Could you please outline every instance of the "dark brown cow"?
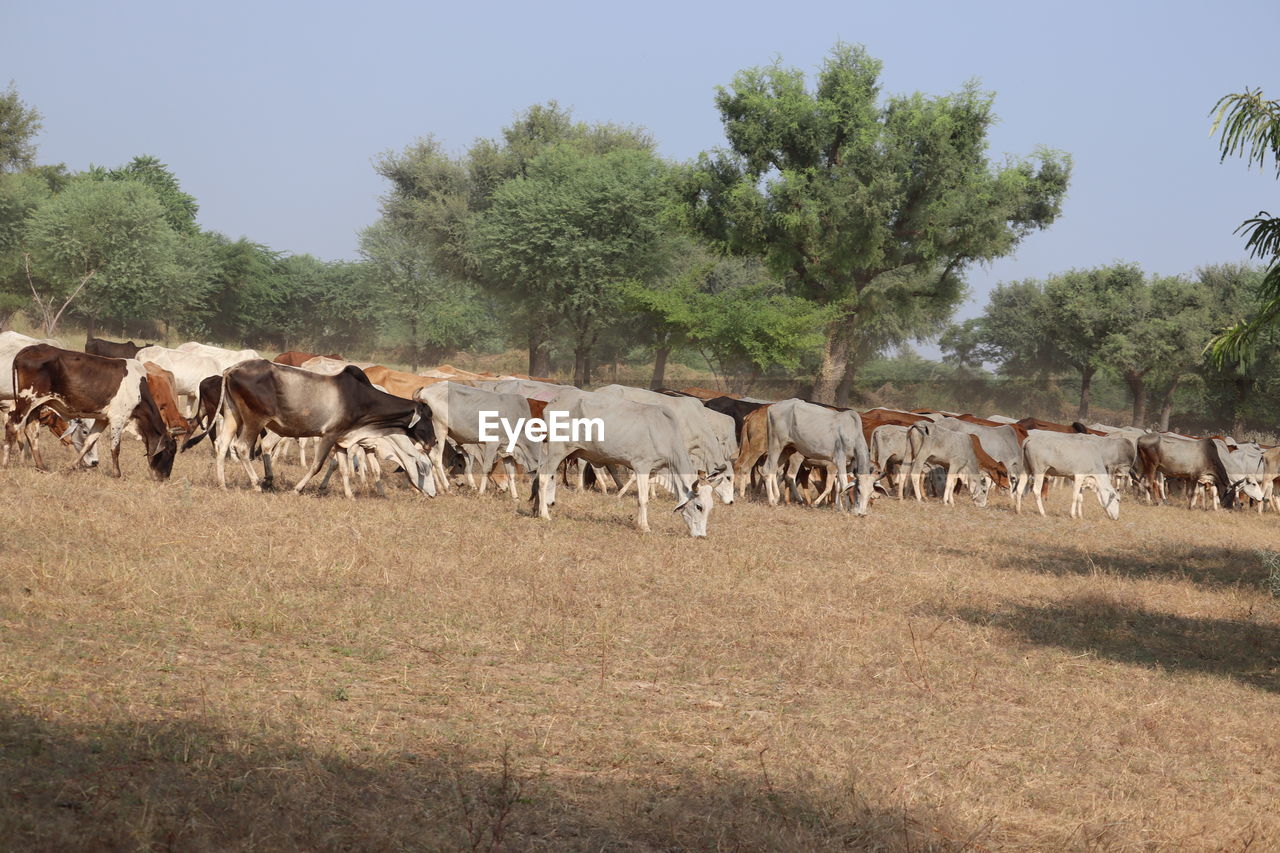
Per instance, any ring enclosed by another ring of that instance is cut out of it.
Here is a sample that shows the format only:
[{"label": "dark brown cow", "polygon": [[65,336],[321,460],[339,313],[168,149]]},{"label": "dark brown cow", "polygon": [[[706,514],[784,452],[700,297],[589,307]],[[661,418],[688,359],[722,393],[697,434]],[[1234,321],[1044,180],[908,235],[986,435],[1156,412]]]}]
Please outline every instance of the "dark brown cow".
[{"label": "dark brown cow", "polygon": [[[316,437],[320,439],[312,467],[293,489],[298,493],[325,464],[335,447],[389,450],[418,490],[434,496],[435,486],[429,460],[422,454],[436,442],[430,408],[423,403],[405,400],[373,388],[368,376],[352,364],[336,375],[324,375],[259,359],[237,364],[223,374],[221,413],[224,422],[217,440],[217,471],[220,486],[225,489],[225,457],[233,444],[253,486],[262,487],[250,461],[259,454],[259,440],[266,429],[282,437]],[[351,497],[346,468],[342,466],[345,492]],[[264,458],[264,470],[270,471]]]},{"label": "dark brown cow", "polygon": [[744,421],[747,415],[756,410],[770,404],[750,402],[726,395],[708,400],[702,400],[704,406],[711,410],[731,417],[734,421],[737,440],[741,443]]},{"label": "dark brown cow", "polygon": [[[39,343],[19,351],[14,360],[16,405],[6,428],[10,432],[23,429],[30,418],[43,408],[54,409],[61,417],[92,419],[94,425],[73,467],[77,466],[98,441],[104,429],[110,430],[113,475],[119,477],[119,448],[124,429],[132,420],[144,442],[151,472],[158,479],[168,479],[176,452],[176,443],[167,430],[146,380],[146,371],[137,360],[108,358],[63,349]],[[33,447],[37,467],[44,468],[43,460]]]},{"label": "dark brown cow", "polygon": [[1108,433],[1092,429],[1077,421],[1069,425],[1060,424],[1032,417],[1028,417],[1017,421],[1016,425],[1027,431],[1038,429],[1064,433],[1088,434],[1105,437]]},{"label": "dark brown cow", "polygon": [[[306,361],[320,356],[315,354],[298,351],[287,351],[277,356],[273,362],[296,367],[301,367]],[[338,360],[343,360],[342,356],[336,353],[332,353],[322,357]]]},{"label": "dark brown cow", "polygon": [[101,339],[90,336],[86,342],[84,351],[88,354],[112,358],[130,359],[135,357],[140,350],[152,344],[136,344],[131,340],[124,342],[118,342]]}]

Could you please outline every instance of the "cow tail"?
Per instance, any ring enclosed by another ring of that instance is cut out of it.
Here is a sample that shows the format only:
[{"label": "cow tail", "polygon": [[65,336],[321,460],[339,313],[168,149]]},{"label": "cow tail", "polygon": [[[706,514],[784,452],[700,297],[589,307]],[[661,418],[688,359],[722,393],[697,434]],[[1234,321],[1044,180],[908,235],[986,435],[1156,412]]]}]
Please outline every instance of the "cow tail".
[{"label": "cow tail", "polygon": [[204,437],[210,433],[212,429],[213,419],[209,419],[207,425],[205,422],[205,413],[203,389],[198,389],[196,404],[195,421],[196,428],[203,428],[203,431],[189,437],[180,450],[184,451],[198,444]]}]

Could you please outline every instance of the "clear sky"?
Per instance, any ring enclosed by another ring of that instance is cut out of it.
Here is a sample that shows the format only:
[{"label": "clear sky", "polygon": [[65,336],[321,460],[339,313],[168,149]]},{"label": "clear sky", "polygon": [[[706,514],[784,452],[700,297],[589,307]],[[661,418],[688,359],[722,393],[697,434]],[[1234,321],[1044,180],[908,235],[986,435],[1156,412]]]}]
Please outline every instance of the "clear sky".
[{"label": "clear sky", "polygon": [[1161,274],[1189,272],[1201,264],[1245,259],[1234,228],[1260,209],[1278,210],[1276,179],[1234,160],[1220,165],[1208,113],[1219,96],[1253,86],[1280,97],[1280,66],[1273,47],[1280,24],[1280,2],[941,2],[643,3],[217,2],[62,2],[8,3],[0,17],[0,87],[8,80],[45,115],[39,159],[82,169],[93,163],[115,167],[144,152],[165,161],[199,202],[201,226],[291,252],[308,252],[325,259],[354,258],[357,231],[375,220],[384,186],[371,167],[373,157],[431,133],[458,152],[477,136],[494,136],[518,111],[555,98],[583,120],[639,124],[651,130],[665,155],[683,160],[724,142],[712,96],[738,70],[774,60],[813,72],[836,40],[861,43],[884,62],[884,92],[951,92],[972,77],[994,93],[1000,122],[990,136],[991,155],[1028,154],[1041,143],[1073,154],[1076,168],[1063,216],[1051,229],[1027,239],[1014,256],[970,273],[972,297],[959,316],[976,315],[995,283],[1126,259]]}]

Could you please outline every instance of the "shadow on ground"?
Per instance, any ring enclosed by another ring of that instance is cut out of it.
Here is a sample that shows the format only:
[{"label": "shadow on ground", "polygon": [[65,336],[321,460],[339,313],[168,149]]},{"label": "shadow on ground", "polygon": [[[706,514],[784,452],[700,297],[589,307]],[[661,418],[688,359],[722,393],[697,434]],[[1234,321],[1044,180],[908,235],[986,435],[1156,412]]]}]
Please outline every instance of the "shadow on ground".
[{"label": "shadow on ground", "polygon": [[962,850],[990,840],[989,830],[965,835],[936,816],[873,807],[854,795],[820,804],[776,788],[767,776],[736,778],[654,767],[656,780],[619,781],[614,771],[556,776],[513,758],[474,755],[459,747],[442,748],[432,754],[382,756],[365,763],[188,720],[131,720],[108,724],[69,724],[45,721],[10,709],[0,709],[0,835],[10,849],[326,850],[717,850]]},{"label": "shadow on ground", "polygon": [[1175,671],[1199,672],[1224,677],[1273,692],[1280,692],[1280,627],[1251,621],[1190,617],[1152,611],[1099,596],[1077,596],[1043,606],[1011,603],[995,610],[964,609],[955,614],[973,624],[996,627],[1015,634],[1026,642],[1088,652],[1106,659]]},{"label": "shadow on ground", "polygon": [[[990,553],[1002,555],[995,558],[1003,568],[1062,576],[1104,573],[1134,579],[1181,580],[1208,586],[1243,586],[1261,590],[1267,587],[1270,569],[1257,549],[1213,546],[1192,546],[1184,544],[1157,545],[1144,543],[1123,551],[1105,550],[1095,551],[1085,547],[1061,547],[1010,537],[992,549]],[[961,549],[943,548],[940,552],[960,558],[972,559],[972,554]]]}]

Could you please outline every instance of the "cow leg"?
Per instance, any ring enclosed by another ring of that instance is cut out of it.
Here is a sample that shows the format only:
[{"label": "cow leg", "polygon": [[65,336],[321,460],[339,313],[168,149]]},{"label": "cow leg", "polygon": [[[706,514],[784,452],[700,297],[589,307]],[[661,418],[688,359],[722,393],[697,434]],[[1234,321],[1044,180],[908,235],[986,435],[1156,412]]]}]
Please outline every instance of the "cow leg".
[{"label": "cow leg", "polygon": [[438,483],[440,491],[449,492],[451,487],[443,462],[446,444],[446,439],[440,438],[431,448],[428,453],[433,475]]},{"label": "cow leg", "polygon": [[[1020,487],[1016,491],[1014,497],[1014,502],[1015,514],[1021,514],[1022,501],[1025,490],[1026,482],[1020,483]],[[1026,477],[1025,473],[1023,476]]]},{"label": "cow leg", "polygon": [[518,491],[519,482],[518,477],[517,467],[513,459],[509,457],[504,457],[502,462],[508,481],[508,490],[513,501],[518,502],[519,498]]},{"label": "cow leg", "polygon": [[479,493],[484,494],[489,479],[498,464],[498,444],[494,442],[483,444],[481,452],[479,476],[480,474]]},{"label": "cow leg", "polygon": [[638,504],[637,526],[640,531],[646,532],[650,530],[647,519],[647,506],[650,492],[649,471],[643,468],[635,469],[635,475]]},{"label": "cow leg", "polygon": [[1045,490],[1045,476],[1044,472],[1037,472],[1032,487],[1036,497],[1037,506],[1039,513],[1043,518],[1046,514],[1043,501]]},{"label": "cow leg", "polygon": [[124,424],[110,426],[111,434],[110,440],[111,446],[112,477],[120,478],[121,474],[119,463],[119,453],[124,430]]},{"label": "cow leg", "polygon": [[332,453],[336,445],[336,440],[327,436],[320,439],[312,466],[300,481],[294,486],[294,492],[300,494],[308,482],[316,475]]},{"label": "cow leg", "polygon": [[959,479],[959,475],[953,472],[951,468],[948,468],[946,477],[944,482],[943,501],[944,505],[954,505],[954,500],[953,496],[956,484]]},{"label": "cow leg", "polygon": [[912,480],[912,486],[917,502],[923,502],[924,488],[924,470],[923,466],[916,467],[914,464],[911,472]]},{"label": "cow leg", "polygon": [[335,457],[337,458],[341,475],[344,495],[348,500],[354,500],[354,494],[351,487],[351,470],[353,458],[351,451],[339,448],[335,452]]}]

